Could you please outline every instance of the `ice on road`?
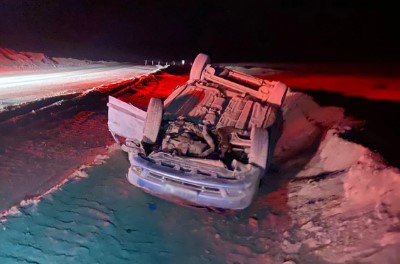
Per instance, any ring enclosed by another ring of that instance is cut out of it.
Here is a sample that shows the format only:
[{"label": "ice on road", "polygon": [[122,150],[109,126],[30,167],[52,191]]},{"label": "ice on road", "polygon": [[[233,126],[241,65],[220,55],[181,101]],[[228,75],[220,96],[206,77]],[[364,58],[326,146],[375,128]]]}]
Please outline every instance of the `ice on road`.
[{"label": "ice on road", "polygon": [[66,94],[80,92],[102,85],[107,85],[136,77],[153,72],[158,68],[154,66],[144,66],[121,64],[114,64],[112,65],[91,65],[80,67],[47,70],[9,73],[0,75],[0,109],[9,105],[18,104],[43,98],[62,94]]}]

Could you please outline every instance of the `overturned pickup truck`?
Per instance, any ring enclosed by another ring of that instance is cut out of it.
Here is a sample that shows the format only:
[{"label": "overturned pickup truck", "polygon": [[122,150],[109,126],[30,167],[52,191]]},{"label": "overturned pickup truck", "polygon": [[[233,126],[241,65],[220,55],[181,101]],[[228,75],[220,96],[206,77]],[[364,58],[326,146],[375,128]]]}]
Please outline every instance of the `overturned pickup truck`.
[{"label": "overturned pickup truck", "polygon": [[152,98],[146,112],[110,96],[108,106],[108,123],[109,129],[114,138],[128,154],[131,165],[127,178],[130,183],[152,194],[173,200],[183,201],[189,204],[214,208],[241,209],[248,207],[258,189],[260,179],[264,176],[271,159],[275,143],[279,136],[280,109],[287,91],[287,86],[280,82],[264,80],[222,67],[209,65],[209,57],[204,54],[199,54],[192,65],[190,77],[186,84],[177,87],[163,103],[160,99]]}]

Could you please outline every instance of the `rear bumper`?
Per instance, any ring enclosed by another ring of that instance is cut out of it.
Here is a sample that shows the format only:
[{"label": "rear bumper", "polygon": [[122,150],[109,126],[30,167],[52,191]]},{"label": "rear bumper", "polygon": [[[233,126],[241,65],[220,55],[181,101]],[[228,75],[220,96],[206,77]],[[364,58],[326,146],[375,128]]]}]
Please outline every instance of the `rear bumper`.
[{"label": "rear bumper", "polygon": [[[249,166],[250,170],[246,172],[247,176],[240,180],[229,180],[191,173],[190,174],[168,167],[158,165],[139,156],[135,155],[130,157],[131,165],[127,178],[130,183],[154,195],[173,200],[179,199],[194,205],[231,209],[244,209],[250,205],[258,188],[259,178],[259,170],[253,166]],[[213,166],[208,166],[209,169]]]}]

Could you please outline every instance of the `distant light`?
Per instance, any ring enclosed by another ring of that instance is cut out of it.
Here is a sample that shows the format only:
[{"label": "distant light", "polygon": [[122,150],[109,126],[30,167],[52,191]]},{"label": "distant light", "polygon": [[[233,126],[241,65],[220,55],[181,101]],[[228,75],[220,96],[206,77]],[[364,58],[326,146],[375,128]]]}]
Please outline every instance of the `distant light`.
[{"label": "distant light", "polygon": [[185,60],[182,60],[182,65],[185,65]]}]

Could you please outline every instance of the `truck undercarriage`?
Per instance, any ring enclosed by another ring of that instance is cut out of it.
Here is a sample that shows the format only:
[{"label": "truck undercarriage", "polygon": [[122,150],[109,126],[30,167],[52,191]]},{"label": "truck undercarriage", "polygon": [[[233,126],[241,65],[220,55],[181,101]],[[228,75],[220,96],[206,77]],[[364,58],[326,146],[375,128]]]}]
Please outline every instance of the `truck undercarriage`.
[{"label": "truck undercarriage", "polygon": [[[200,54],[193,63],[189,82],[176,88],[164,102],[153,97],[146,113],[134,110],[113,98],[109,104],[109,128],[114,137],[121,136],[127,140],[122,143],[124,150],[128,152],[131,166],[127,179],[133,184],[155,194],[175,196],[196,204],[215,207],[240,209],[248,206],[255,192],[258,181],[267,170],[273,146],[272,142],[277,140],[276,132],[277,121],[287,88],[283,83],[264,80],[227,69],[208,64],[208,56]],[[137,131],[139,125],[143,127],[142,131]],[[133,115],[135,120],[131,120]]]}]

